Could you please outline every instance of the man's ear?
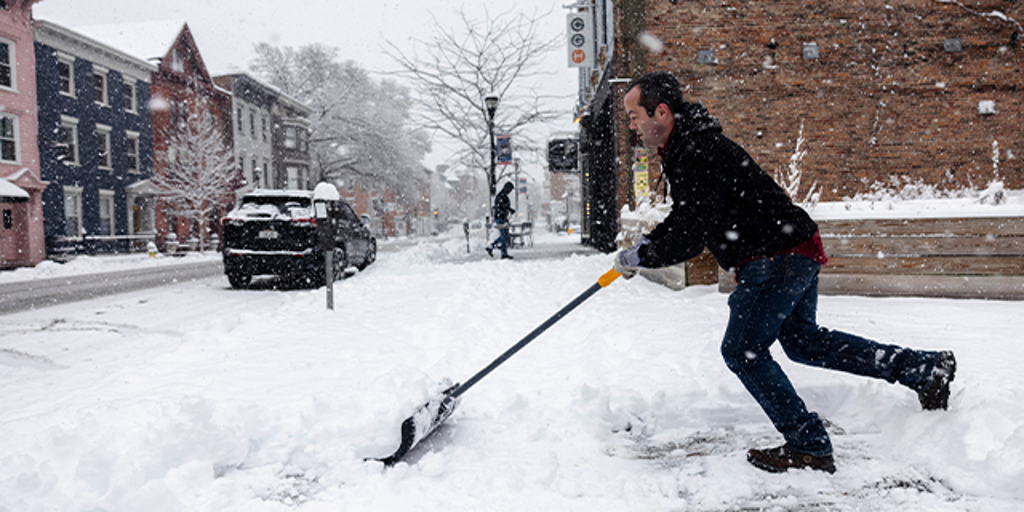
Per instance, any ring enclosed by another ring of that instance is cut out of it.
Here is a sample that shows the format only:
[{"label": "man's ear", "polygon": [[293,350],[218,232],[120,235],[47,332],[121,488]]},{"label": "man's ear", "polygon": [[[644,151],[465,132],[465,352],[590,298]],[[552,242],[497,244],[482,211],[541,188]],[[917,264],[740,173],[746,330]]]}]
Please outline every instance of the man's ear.
[{"label": "man's ear", "polygon": [[655,117],[670,116],[672,115],[670,110],[665,103],[660,103],[656,108],[655,113]]}]

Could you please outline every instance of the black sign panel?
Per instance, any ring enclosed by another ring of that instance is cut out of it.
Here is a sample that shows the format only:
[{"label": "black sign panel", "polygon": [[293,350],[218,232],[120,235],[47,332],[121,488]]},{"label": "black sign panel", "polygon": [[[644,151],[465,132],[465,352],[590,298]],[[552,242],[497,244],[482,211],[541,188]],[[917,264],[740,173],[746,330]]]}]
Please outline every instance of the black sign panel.
[{"label": "black sign panel", "polygon": [[559,173],[573,173],[578,171],[578,141],[574,138],[565,138],[561,139],[553,139],[548,142],[548,151],[549,171]]}]

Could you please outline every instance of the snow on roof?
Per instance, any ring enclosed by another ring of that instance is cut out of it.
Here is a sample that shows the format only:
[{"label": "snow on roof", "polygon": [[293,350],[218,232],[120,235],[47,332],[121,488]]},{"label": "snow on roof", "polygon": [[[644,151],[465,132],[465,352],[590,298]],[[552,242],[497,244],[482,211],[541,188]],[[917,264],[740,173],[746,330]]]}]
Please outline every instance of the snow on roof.
[{"label": "snow on roof", "polygon": [[184,20],[163,20],[147,22],[111,24],[71,27],[76,31],[86,36],[119,49],[142,60],[151,61],[162,59],[173,45],[186,23]]},{"label": "snow on roof", "polygon": [[28,199],[29,195],[26,191],[3,178],[0,178],[0,198],[24,199]]}]

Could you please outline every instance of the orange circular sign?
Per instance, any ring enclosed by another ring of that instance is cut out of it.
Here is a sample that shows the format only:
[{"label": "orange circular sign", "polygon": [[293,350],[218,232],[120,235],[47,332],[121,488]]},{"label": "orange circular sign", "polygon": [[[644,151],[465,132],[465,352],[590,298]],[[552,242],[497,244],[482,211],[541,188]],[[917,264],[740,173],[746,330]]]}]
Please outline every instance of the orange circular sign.
[{"label": "orange circular sign", "polygon": [[586,54],[584,50],[578,49],[573,51],[571,55],[573,62],[578,64],[584,62],[586,59]]}]

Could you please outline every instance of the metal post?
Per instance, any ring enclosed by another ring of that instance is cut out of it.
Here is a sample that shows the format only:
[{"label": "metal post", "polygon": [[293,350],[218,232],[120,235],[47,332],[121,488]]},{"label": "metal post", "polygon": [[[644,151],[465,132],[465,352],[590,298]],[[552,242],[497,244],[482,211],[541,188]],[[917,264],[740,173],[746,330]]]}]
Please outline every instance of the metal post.
[{"label": "metal post", "polygon": [[324,259],[325,259],[326,296],[327,305],[327,309],[332,310],[334,309],[333,286],[334,281],[333,268],[333,250],[325,251]]}]

